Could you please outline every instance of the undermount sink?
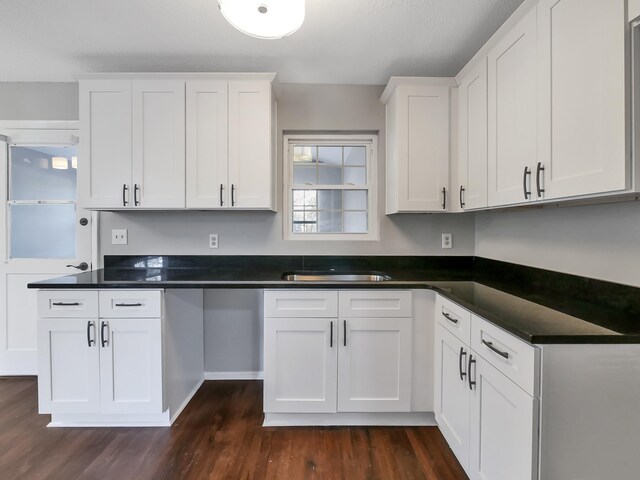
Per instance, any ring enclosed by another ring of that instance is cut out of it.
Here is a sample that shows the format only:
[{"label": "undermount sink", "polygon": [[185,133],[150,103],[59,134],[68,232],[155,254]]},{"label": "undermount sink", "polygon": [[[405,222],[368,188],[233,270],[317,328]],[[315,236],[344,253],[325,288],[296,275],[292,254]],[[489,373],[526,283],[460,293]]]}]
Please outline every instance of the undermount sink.
[{"label": "undermount sink", "polygon": [[391,280],[390,276],[381,272],[359,272],[347,273],[316,271],[307,271],[303,272],[289,272],[283,274],[282,279],[286,281],[319,282],[330,282],[334,281],[341,282],[379,282]]}]

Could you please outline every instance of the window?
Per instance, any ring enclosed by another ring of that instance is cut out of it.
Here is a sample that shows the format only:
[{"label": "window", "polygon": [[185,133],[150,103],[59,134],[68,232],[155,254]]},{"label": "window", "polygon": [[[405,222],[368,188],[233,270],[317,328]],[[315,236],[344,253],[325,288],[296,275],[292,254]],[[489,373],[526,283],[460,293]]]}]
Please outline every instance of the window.
[{"label": "window", "polygon": [[22,258],[76,258],[76,189],[77,149],[74,145],[52,146],[11,145],[9,149],[9,192],[7,205],[9,217],[9,257],[13,259]]},{"label": "window", "polygon": [[285,162],[284,175],[285,196],[284,203],[285,216],[284,239],[293,240],[378,240],[377,226],[376,135],[287,135],[284,139]]}]

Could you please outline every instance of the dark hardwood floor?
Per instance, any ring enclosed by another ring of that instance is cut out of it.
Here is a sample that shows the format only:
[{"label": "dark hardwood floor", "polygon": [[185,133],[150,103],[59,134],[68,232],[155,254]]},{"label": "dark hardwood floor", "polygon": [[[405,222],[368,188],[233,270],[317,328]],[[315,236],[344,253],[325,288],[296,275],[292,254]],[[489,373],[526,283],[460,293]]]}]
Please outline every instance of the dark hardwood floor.
[{"label": "dark hardwood floor", "polygon": [[46,428],[49,416],[37,414],[37,389],[35,377],[1,377],[0,382],[0,479],[217,479],[225,480],[246,479],[407,479],[454,480],[467,478],[436,427],[320,427],[262,428],[262,383],[255,381],[209,381],[204,384],[171,428]]}]

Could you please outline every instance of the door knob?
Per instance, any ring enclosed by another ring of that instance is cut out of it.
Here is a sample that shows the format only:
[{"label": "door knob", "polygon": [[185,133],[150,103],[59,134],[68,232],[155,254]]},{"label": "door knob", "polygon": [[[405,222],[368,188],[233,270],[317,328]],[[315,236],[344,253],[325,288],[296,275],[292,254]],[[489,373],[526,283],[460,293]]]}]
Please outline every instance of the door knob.
[{"label": "door knob", "polygon": [[83,217],[79,220],[79,224],[82,226],[86,226],[88,223],[88,219]]},{"label": "door knob", "polygon": [[70,264],[65,266],[68,267],[72,267],[80,270],[85,271],[89,268],[88,264],[85,262],[81,262],[80,264],[76,265],[72,265]]}]

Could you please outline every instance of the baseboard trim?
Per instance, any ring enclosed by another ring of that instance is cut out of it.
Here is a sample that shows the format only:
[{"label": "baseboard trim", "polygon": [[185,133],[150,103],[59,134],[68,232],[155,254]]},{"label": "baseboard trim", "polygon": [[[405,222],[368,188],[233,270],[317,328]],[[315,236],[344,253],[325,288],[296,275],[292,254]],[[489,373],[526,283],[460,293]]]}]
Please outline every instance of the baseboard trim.
[{"label": "baseboard trim", "polygon": [[433,412],[407,412],[403,413],[344,413],[310,414],[265,413],[263,427],[294,426],[437,426]]},{"label": "baseboard trim", "polygon": [[263,371],[233,371],[231,372],[204,372],[204,380],[261,380],[264,378]]},{"label": "baseboard trim", "polygon": [[51,421],[46,427],[167,427],[171,425],[169,413],[168,409],[160,414],[59,414],[51,415]]}]

